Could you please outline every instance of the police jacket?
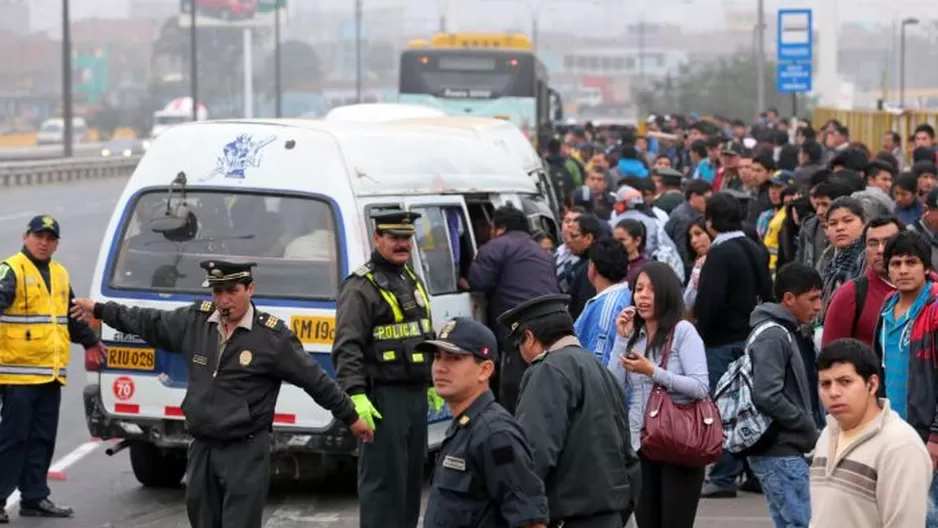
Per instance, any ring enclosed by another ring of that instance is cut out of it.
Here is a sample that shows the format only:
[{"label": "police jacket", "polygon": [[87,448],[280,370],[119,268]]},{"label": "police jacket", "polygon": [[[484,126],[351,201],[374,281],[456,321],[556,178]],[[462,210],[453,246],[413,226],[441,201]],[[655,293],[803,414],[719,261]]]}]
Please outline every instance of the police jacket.
[{"label": "police jacket", "polygon": [[188,387],[182,406],[189,432],[198,440],[235,441],[272,427],[276,403],[283,380],[304,389],[319,405],[333,413],[334,417],[347,425],[354,423],[358,418],[351,401],[302,346],[294,334],[277,318],[252,308],[225,343],[219,332],[214,303],[205,301],[171,311],[122,306],[113,302],[95,304],[94,316],[118,331],[137,335],[151,346],[184,355],[187,361],[189,376]]},{"label": "police jacket", "polygon": [[64,266],[55,261],[38,261],[24,249],[0,263],[0,385],[41,384],[56,380],[65,385],[70,353],[69,342],[77,342],[88,348],[98,343],[98,338],[85,322],[73,319],[69,315],[71,300],[74,296],[70,287],[69,276]]},{"label": "police jacket", "polygon": [[549,519],[543,481],[535,474],[531,450],[518,424],[504,408],[496,402],[493,394],[488,391],[481,395],[462,413],[452,421],[438,455],[424,518],[424,528],[459,528],[466,527],[505,528],[547,523]]},{"label": "police jacket", "polygon": [[429,385],[431,358],[413,349],[417,344],[433,337],[428,295],[423,285],[409,265],[399,266],[390,263],[376,251],[369,262],[355,270],[342,284],[337,302],[336,333],[332,355],[338,381],[349,394],[365,393],[372,384],[400,384]]},{"label": "police jacket", "polygon": [[545,483],[550,512],[551,522],[580,517],[623,511],[633,506],[640,483],[640,470],[637,456],[630,443],[628,412],[624,391],[613,375],[572,337],[564,337],[532,362],[522,379],[516,417],[531,445],[537,474]]}]

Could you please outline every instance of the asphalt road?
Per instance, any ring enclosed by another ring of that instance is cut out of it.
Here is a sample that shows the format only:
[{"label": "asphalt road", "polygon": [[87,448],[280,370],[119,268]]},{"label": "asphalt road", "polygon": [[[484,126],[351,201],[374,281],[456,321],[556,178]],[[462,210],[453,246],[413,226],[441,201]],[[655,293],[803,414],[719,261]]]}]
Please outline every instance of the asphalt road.
[{"label": "asphalt road", "polygon": [[[53,501],[76,509],[75,521],[18,519],[15,506],[9,508],[15,525],[39,528],[68,526],[114,528],[141,527],[165,528],[189,526],[185,516],[184,489],[152,490],[141,488],[132,474],[126,450],[113,457],[106,456],[104,444],[92,441],[85,425],[81,391],[85,381],[82,349],[73,346],[70,371],[71,383],[64,389],[56,452],[52,470],[61,471],[62,480],[50,480]],[[113,208],[126,179],[82,182],[5,190],[0,195],[0,253],[11,254],[19,248],[26,223],[35,214],[49,214],[59,219],[63,237],[56,258],[68,267],[76,296],[88,293],[98,251]],[[358,526],[357,502],[353,490],[347,485],[334,482],[280,483],[272,487],[266,514],[266,528],[350,528]],[[701,501],[696,526],[706,528],[755,528],[772,526],[762,496],[743,494],[738,499]]]}]

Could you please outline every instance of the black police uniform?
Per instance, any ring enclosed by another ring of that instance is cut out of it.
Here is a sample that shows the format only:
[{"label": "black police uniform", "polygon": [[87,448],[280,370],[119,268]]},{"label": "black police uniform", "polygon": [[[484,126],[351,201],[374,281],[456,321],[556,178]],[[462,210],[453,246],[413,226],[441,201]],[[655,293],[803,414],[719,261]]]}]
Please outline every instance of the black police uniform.
[{"label": "black police uniform", "polygon": [[[537,474],[545,482],[550,511],[551,525],[569,528],[621,528],[633,511],[640,485],[640,468],[637,455],[630,444],[628,409],[624,389],[610,372],[587,351],[572,334],[550,345],[546,351],[532,361],[522,380],[516,418],[531,444]],[[499,316],[499,323],[507,327],[516,341],[528,322],[557,313],[567,313],[568,295],[547,295],[526,302]]]},{"label": "black police uniform", "polygon": [[[332,356],[338,381],[350,395],[365,394],[383,418],[376,425],[374,442],[359,446],[358,485],[361,526],[367,528],[413,528],[418,522],[427,444],[428,403],[427,398],[431,357],[415,350],[416,345],[433,336],[428,296],[423,285],[409,264],[401,266],[392,264],[375,251],[369,262],[355,270],[342,284],[337,302],[336,333]],[[410,212],[393,210],[374,213],[377,231],[407,237],[415,233],[413,222],[421,215]]]},{"label": "black police uniform", "polygon": [[[194,438],[188,453],[187,511],[191,525],[196,528],[260,528],[268,488],[270,459],[270,433],[281,382],[286,381],[303,389],[318,403],[348,426],[359,418],[350,399],[303,348],[296,336],[277,318],[252,308],[226,341],[219,332],[219,319],[214,302],[204,301],[171,311],[128,307],[111,302],[94,305],[94,316],[118,331],[137,335],[151,346],[185,355],[189,372],[188,388],[182,406],[188,430]],[[206,261],[201,264],[208,272],[207,287],[251,282],[253,264],[235,264],[219,261]]]},{"label": "black police uniform", "polygon": [[[454,528],[469,527],[506,528],[548,523],[549,517],[543,481],[535,474],[531,450],[518,424],[504,408],[496,402],[492,392],[486,391],[480,395],[450,424],[439,454],[424,518],[424,528]],[[467,318],[457,318],[443,326],[438,339],[421,344],[419,348],[432,356],[437,349],[453,354],[471,355],[483,360],[497,361],[497,341],[493,333],[484,325]]]}]

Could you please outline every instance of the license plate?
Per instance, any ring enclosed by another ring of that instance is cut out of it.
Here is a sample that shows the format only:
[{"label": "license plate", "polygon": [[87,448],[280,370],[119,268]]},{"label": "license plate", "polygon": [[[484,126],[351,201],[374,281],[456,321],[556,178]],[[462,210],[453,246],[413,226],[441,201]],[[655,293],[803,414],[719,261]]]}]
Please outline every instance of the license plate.
[{"label": "license plate", "polygon": [[107,368],[113,369],[134,370],[155,370],[155,349],[124,347],[109,347],[107,354]]},{"label": "license plate", "polygon": [[291,329],[303,344],[324,345],[331,345],[335,337],[335,317],[313,316],[292,316],[290,322]]}]

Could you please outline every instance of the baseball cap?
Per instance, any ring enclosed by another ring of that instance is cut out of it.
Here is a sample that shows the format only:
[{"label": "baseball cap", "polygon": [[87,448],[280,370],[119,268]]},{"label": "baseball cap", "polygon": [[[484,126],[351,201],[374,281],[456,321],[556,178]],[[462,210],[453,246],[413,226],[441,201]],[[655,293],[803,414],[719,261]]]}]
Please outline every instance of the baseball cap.
[{"label": "baseball cap", "polygon": [[484,360],[497,361],[498,351],[497,341],[493,332],[483,324],[466,317],[458,317],[447,322],[440,330],[437,339],[425,341],[416,345],[415,350],[431,354],[437,349],[456,355],[471,355]]},{"label": "baseball cap", "polygon": [[53,217],[46,215],[39,215],[31,219],[27,227],[27,233],[33,234],[45,231],[51,232],[56,238],[60,238],[60,227],[58,222]]},{"label": "baseball cap", "polygon": [[644,198],[641,192],[633,187],[624,184],[616,193],[615,197],[617,202],[621,202],[629,206],[644,204]]},{"label": "baseball cap", "polygon": [[721,152],[726,155],[741,155],[744,147],[737,142],[733,141],[725,141],[721,146]]},{"label": "baseball cap", "polygon": [[777,170],[768,181],[774,185],[787,186],[792,183],[793,179],[793,175],[790,171],[782,170]]}]

